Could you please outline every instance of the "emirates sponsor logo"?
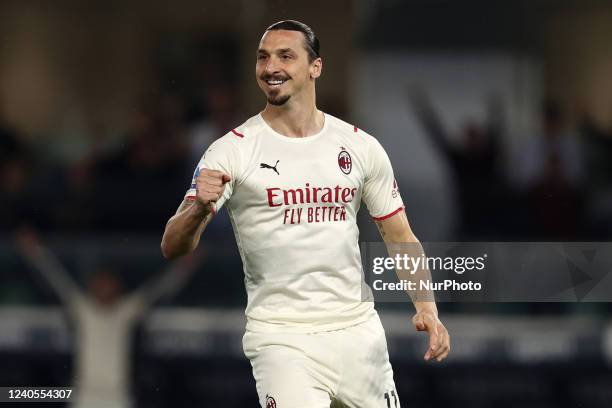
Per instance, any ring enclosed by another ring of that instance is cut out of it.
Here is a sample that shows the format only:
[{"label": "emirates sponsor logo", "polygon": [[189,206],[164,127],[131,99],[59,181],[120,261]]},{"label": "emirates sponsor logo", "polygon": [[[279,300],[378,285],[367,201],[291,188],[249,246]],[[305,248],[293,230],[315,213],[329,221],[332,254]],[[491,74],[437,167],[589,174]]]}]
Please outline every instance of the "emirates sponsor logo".
[{"label": "emirates sponsor logo", "polygon": [[311,204],[322,203],[341,203],[346,204],[352,202],[358,188],[344,187],[337,185],[334,187],[318,187],[312,186],[307,182],[303,188],[285,189],[274,187],[266,188],[269,207],[279,207],[285,205]]},{"label": "emirates sponsor logo", "polygon": [[[295,224],[346,221],[347,217],[346,204],[352,202],[358,189],[354,187],[345,187],[338,185],[334,187],[322,187],[312,186],[307,182],[304,187],[286,189],[275,187],[266,188],[269,207],[281,207],[285,206],[283,218],[283,224]],[[328,204],[302,207],[299,205],[307,205],[310,204]]]}]

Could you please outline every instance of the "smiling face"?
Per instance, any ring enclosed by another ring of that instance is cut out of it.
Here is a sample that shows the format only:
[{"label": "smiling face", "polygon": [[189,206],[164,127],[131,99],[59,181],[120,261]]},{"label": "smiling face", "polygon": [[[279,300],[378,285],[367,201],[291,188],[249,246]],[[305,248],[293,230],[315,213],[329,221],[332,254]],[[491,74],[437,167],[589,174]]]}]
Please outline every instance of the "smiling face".
[{"label": "smiling face", "polygon": [[310,91],[314,92],[314,80],[320,76],[322,65],[321,58],[316,58],[311,62],[305,47],[305,38],[301,32],[288,30],[273,30],[264,32],[257,52],[256,75],[258,84],[266,96],[268,103],[277,106],[283,105],[293,98],[299,97],[301,93]]}]

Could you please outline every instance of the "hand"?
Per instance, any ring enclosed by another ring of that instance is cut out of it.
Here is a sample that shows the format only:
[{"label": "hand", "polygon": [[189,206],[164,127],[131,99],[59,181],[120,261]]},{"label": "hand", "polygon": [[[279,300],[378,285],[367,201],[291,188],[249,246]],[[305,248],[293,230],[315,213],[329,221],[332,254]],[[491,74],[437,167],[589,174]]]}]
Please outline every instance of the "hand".
[{"label": "hand", "polygon": [[223,193],[225,188],[225,184],[231,180],[230,176],[216,170],[206,169],[202,168],[196,180],[196,200],[211,211],[214,209],[213,204],[219,200]]},{"label": "hand", "polygon": [[450,351],[450,337],[448,331],[433,311],[427,310],[422,311],[418,311],[414,316],[412,320],[417,331],[426,331],[429,336],[429,344],[428,349],[424,356],[424,360],[428,361],[434,357],[439,363],[446,358]]},{"label": "hand", "polygon": [[14,238],[18,249],[20,250],[22,254],[29,257],[33,257],[39,253],[41,245],[41,243],[36,230],[31,227],[27,226],[19,229],[16,233]]}]

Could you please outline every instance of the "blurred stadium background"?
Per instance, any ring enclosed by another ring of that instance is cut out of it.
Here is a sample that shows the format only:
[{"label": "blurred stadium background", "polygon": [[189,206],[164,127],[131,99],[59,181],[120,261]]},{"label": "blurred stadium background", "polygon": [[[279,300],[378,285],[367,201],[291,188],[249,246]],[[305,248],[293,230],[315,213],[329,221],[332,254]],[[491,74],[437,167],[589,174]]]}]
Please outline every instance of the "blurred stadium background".
[{"label": "blurred stadium background", "polygon": [[[243,0],[207,1],[22,1],[4,0],[0,2],[0,372],[0,386],[68,386],[75,381],[76,330],[59,299],[39,273],[25,263],[15,244],[15,232],[26,226],[35,229],[83,288],[99,268],[114,269],[129,292],[168,267],[158,248],[166,220],[174,213],[189,183],[194,167],[207,144],[263,108],[264,101],[254,81],[254,51],[264,28],[279,19],[294,18],[311,25],[321,40],[325,74],[317,84],[319,108],[346,120],[376,136],[389,152],[413,228],[421,241],[610,241],[612,228],[612,3],[603,0],[461,1],[424,0],[254,1]],[[405,407],[612,407],[612,336],[609,303],[507,303],[503,304],[441,304],[441,309],[454,340],[451,358],[441,366],[422,363],[424,337],[413,333],[408,304],[378,304],[386,329],[399,394]],[[256,406],[255,384],[241,346],[245,300],[240,259],[225,212],[207,230],[196,273],[178,294],[156,305],[136,326],[130,341],[130,373],[135,407]],[[362,241],[379,241],[375,228],[362,210]]]}]

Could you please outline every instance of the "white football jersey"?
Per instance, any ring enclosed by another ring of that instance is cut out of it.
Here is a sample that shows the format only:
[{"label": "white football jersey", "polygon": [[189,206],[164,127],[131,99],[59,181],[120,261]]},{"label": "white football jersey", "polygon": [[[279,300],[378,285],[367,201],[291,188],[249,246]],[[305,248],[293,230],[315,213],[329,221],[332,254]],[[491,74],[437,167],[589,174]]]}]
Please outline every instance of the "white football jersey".
[{"label": "white football jersey", "polygon": [[357,215],[362,198],[374,219],[384,219],[402,210],[403,205],[387,154],[376,139],[354,126],[325,113],[323,129],[315,135],[302,138],[291,138],[277,133],[258,114],[211,144],[196,168],[191,186],[184,197],[188,200],[196,196],[195,179],[202,168],[220,170],[232,178],[225,186],[223,197],[215,205],[217,212],[223,205],[227,207],[243,264],[248,301],[246,311],[248,331],[311,332],[340,329],[366,321],[374,312],[371,292],[364,282],[358,239]]}]

